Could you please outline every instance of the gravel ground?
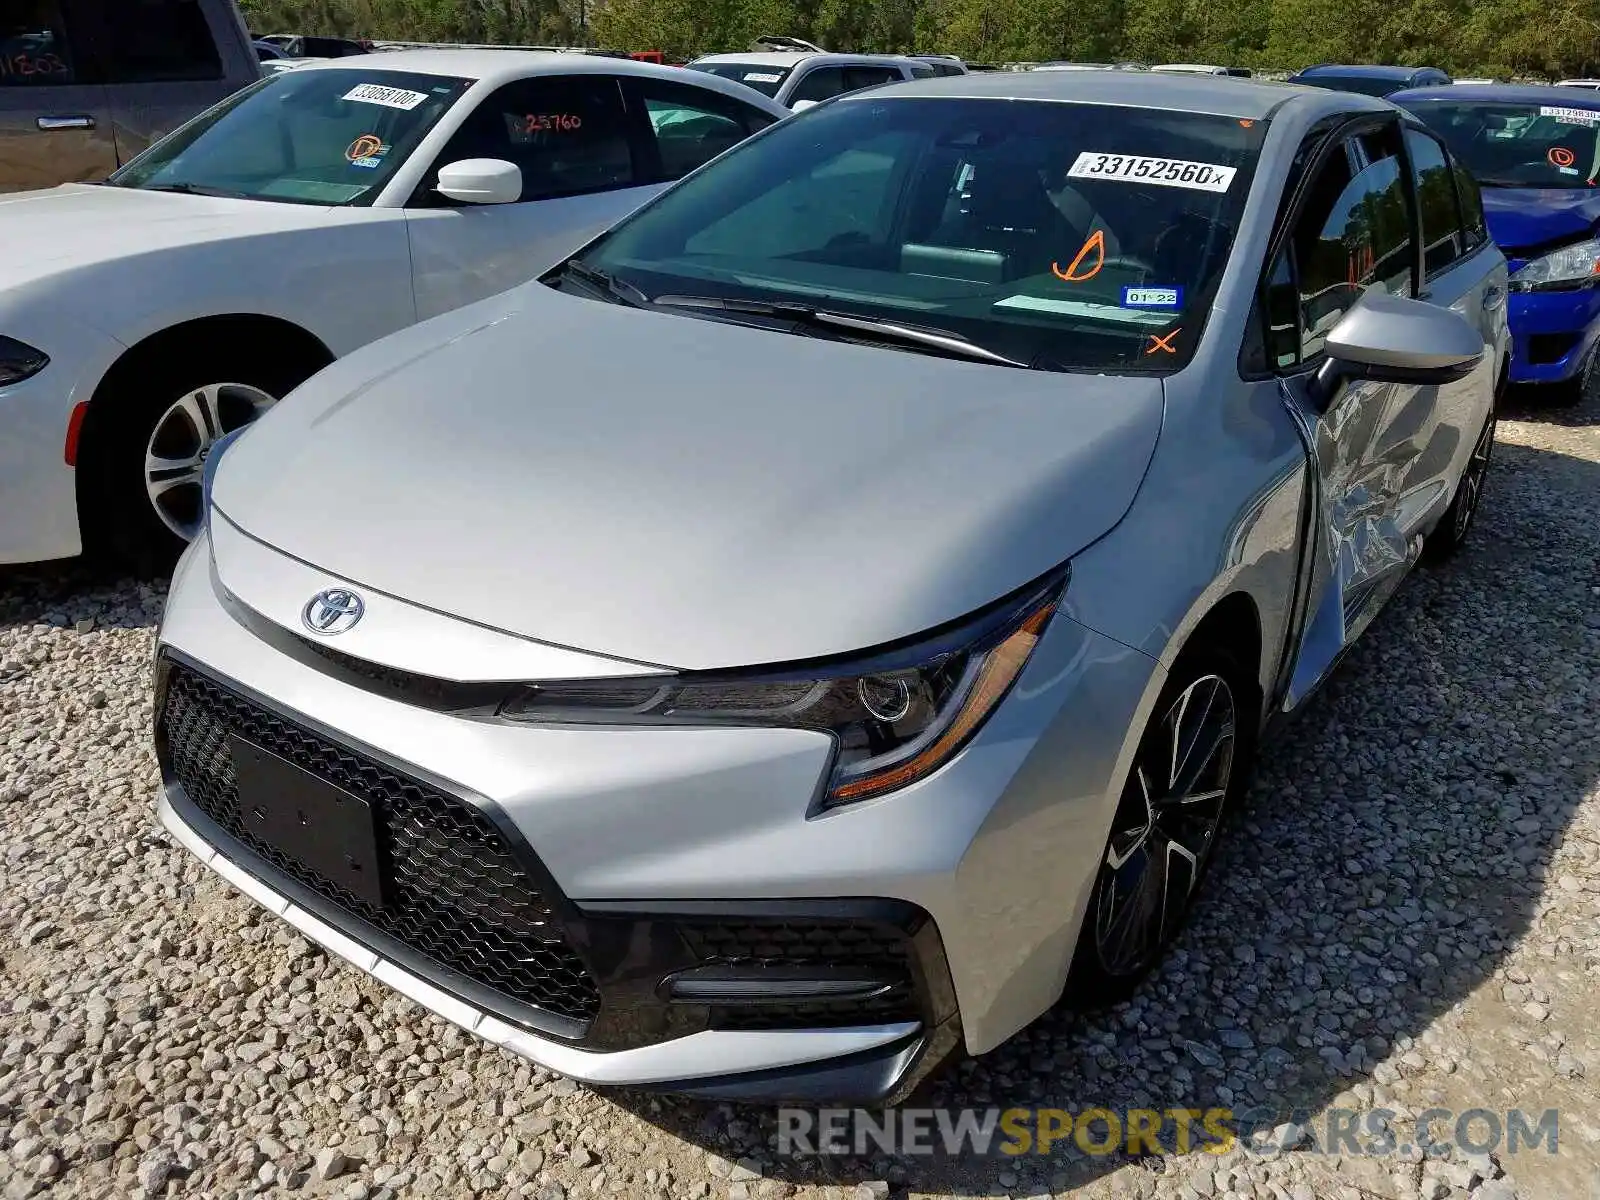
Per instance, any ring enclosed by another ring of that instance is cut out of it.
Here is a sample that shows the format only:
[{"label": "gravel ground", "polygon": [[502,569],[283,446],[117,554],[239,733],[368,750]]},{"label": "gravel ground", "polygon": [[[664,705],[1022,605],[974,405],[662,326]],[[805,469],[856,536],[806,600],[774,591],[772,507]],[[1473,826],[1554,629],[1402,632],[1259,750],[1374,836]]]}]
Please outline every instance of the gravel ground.
[{"label": "gravel ground", "polygon": [[1385,1107],[1406,1118],[1424,1107],[1561,1109],[1560,1150],[1494,1158],[1249,1153],[1011,1159],[775,1159],[773,1114],[592,1091],[480,1045],[318,951],[200,869],[156,828],[147,674],[160,590],[61,570],[0,577],[0,1196],[295,1195],[323,1196],[717,1197],[943,1195],[1343,1198],[1600,1196],[1600,849],[1600,402],[1570,414],[1512,409],[1473,546],[1458,564],[1411,581],[1303,721],[1268,750],[1251,806],[1232,827],[1207,900],[1169,962],[1130,1005],[1092,1018],[1056,1015],[938,1083],[930,1100],[939,1105]]}]

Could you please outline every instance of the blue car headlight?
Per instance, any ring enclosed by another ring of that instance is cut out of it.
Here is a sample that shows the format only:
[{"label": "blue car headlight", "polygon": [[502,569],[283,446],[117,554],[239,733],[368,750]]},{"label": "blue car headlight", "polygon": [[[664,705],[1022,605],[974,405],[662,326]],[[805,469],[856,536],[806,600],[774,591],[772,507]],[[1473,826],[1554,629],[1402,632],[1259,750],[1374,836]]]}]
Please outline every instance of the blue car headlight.
[{"label": "blue car headlight", "polygon": [[1511,275],[1509,283],[1512,291],[1561,290],[1574,290],[1600,282],[1600,239],[1590,239],[1566,246],[1531,260]]}]

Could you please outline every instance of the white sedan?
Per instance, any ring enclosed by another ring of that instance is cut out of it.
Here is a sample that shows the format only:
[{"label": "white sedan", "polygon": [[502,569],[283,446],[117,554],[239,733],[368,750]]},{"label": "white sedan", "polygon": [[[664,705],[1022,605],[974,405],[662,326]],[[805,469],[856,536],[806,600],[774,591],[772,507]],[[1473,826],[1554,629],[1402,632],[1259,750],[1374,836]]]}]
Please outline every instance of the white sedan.
[{"label": "white sedan", "polygon": [[521,283],[555,262],[665,186],[788,112],[749,88],[705,74],[610,58],[511,51],[415,51],[307,64],[247,88],[182,127],[99,185],[76,184],[0,198],[0,242],[7,250],[0,285],[0,563],[44,560],[103,550],[139,566],[159,566],[198,530],[204,458],[217,438],[249,421],[330,361],[389,333]]}]

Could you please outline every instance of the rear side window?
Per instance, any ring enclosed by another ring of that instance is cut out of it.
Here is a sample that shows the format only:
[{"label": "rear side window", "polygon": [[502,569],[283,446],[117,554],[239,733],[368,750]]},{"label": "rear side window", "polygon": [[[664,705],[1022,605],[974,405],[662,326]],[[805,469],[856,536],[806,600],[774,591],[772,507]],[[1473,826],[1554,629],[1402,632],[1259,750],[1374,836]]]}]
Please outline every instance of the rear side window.
[{"label": "rear side window", "polygon": [[1457,205],[1456,186],[1442,147],[1432,136],[1408,128],[1405,138],[1412,167],[1417,198],[1426,275],[1446,270],[1466,252]]},{"label": "rear side window", "polygon": [[755,107],[705,89],[653,79],[634,81],[635,94],[640,97],[655,139],[663,179],[676,180],[735,145],[746,136],[772,123],[773,118]]},{"label": "rear side window", "polygon": [[10,12],[0,16],[0,87],[33,87],[69,84],[76,81],[73,57],[68,42],[58,0],[9,0],[5,6]]},{"label": "rear side window", "polygon": [[199,0],[116,0],[103,7],[108,78],[113,83],[220,79],[223,73],[217,48]]},{"label": "rear side window", "polygon": [[468,158],[487,158],[511,161],[523,171],[522,202],[636,186],[642,181],[636,170],[619,83],[615,77],[585,75],[528,79],[506,85],[485,99],[457,132],[435,164],[435,180],[437,168]]}]

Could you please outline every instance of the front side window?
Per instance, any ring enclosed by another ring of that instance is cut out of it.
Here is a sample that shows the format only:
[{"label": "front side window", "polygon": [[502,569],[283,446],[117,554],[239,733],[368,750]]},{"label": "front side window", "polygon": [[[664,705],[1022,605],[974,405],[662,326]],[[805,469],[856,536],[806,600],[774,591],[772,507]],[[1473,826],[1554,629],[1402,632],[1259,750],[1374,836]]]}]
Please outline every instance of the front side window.
[{"label": "front side window", "polygon": [[223,73],[217,48],[199,0],[116,0],[103,6],[107,45],[107,67],[111,83],[220,79]]},{"label": "front side window", "polygon": [[759,109],[702,88],[643,78],[634,81],[634,93],[641,98],[659,153],[662,179],[676,180],[732,147],[749,134],[770,125],[774,118]]},{"label": "front side window", "polygon": [[789,100],[791,105],[797,102],[820,102],[850,90],[846,82],[844,67],[819,67],[805,74],[796,87]]},{"label": "front side window", "polygon": [[74,59],[67,40],[59,0],[16,0],[6,7],[12,11],[0,16],[0,87],[45,87],[76,82]]},{"label": "front side window", "polygon": [[714,62],[690,63],[692,69],[744,84],[774,99],[793,68],[760,63]]},{"label": "front side window", "polygon": [[1300,303],[1302,356],[1308,358],[1320,354],[1326,335],[1370,286],[1409,296],[1413,270],[1409,207],[1399,156],[1384,149],[1377,134],[1345,144],[1345,153],[1331,155],[1313,181],[1292,235]]},{"label": "front side window", "polygon": [[1466,247],[1461,228],[1454,177],[1441,146],[1430,136],[1408,128],[1405,138],[1412,167],[1424,256],[1425,271],[1430,276],[1449,267],[1465,253]]},{"label": "front side window", "polygon": [[861,97],[823,108],[743,144],[616,228],[586,253],[583,260],[648,295],[802,305],[951,332],[986,349],[1040,369],[1167,373],[1186,363],[1198,340],[1230,250],[1267,122],[1159,110],[1082,104],[933,98],[879,99]]},{"label": "front side window", "polygon": [[163,139],[111,176],[109,185],[319,205],[368,204],[473,81],[405,72],[307,68],[280,74],[243,90]]},{"label": "front side window", "polygon": [[619,81],[612,76],[580,75],[525,79],[500,88],[480,104],[438,157],[437,168],[465,159],[481,158],[507,160],[522,169],[522,202],[635,186],[641,181],[636,171]]},{"label": "front side window", "polygon": [[1410,110],[1434,132],[1482,185],[1493,187],[1555,189],[1587,188],[1600,178],[1600,104],[1577,91],[1570,102],[1550,104],[1509,103],[1493,101],[1421,100],[1409,103]]}]

